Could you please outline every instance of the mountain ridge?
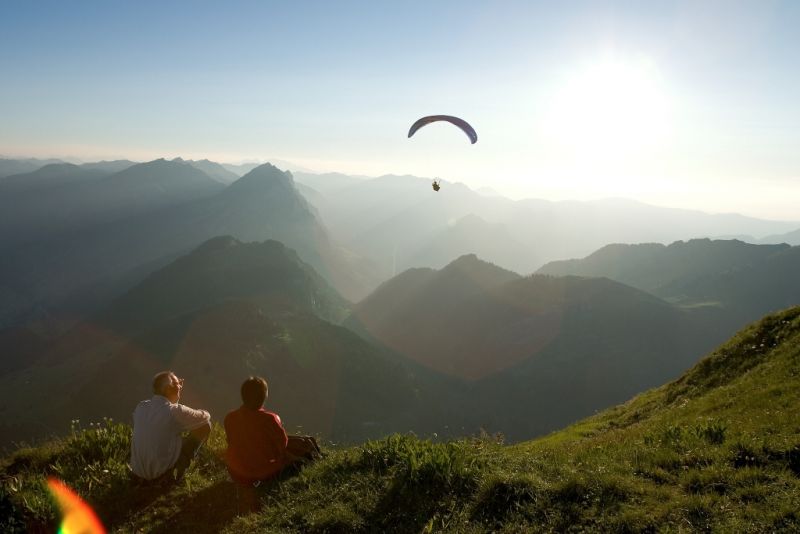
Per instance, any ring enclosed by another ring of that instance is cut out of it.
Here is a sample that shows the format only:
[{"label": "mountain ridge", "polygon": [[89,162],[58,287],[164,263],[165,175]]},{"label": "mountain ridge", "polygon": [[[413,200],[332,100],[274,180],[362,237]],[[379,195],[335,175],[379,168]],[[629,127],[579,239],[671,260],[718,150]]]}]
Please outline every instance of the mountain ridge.
[{"label": "mountain ridge", "polygon": [[[0,310],[0,321],[6,315],[5,325],[35,313],[38,305],[56,311],[76,295],[84,300],[69,305],[78,312],[103,302],[142,275],[135,271],[143,266],[153,269],[164,265],[213,236],[228,234],[245,241],[279,240],[294,249],[340,290],[356,292],[360,284],[356,279],[364,274],[329,240],[326,231],[309,206],[293,186],[291,176],[270,165],[260,167],[227,188],[185,163],[160,161],[149,167],[179,166],[185,176],[204,176],[211,188],[219,188],[217,193],[106,224],[72,232],[16,249],[9,262],[0,268],[3,281],[15,281],[8,288],[9,296],[5,310]],[[17,308],[15,302],[28,303],[29,309]]]},{"label": "mountain ridge", "polygon": [[[41,437],[43,430],[64,432],[65,412],[81,418],[125,418],[157,370],[171,367],[196,385],[184,398],[219,414],[232,407],[242,378],[254,373],[270,376],[274,381],[275,402],[299,425],[316,427],[335,440],[363,439],[399,427],[428,431],[439,422],[439,408],[423,407],[432,387],[421,385],[437,379],[428,374],[416,372],[335,323],[344,316],[348,303],[293,251],[279,242],[243,243],[227,235],[209,240],[187,254],[151,274],[108,307],[54,339],[26,366],[14,366],[0,374],[0,411],[4,439]],[[58,407],[32,403],[29,385],[32,380],[63,400]],[[373,399],[367,406],[357,403],[360,397]],[[392,414],[377,420],[376,409]]]},{"label": "mountain ridge", "polygon": [[580,274],[586,276],[605,276],[638,288],[686,307],[698,306],[715,307],[730,333],[767,313],[797,304],[800,300],[800,287],[793,273],[800,268],[800,247],[791,247],[786,244],[771,245],[746,243],[736,240],[718,240],[699,239],[686,242],[679,241],[666,246],[653,244],[643,245],[609,245],[582,259],[553,262],[543,267],[539,272],[553,274]]}]

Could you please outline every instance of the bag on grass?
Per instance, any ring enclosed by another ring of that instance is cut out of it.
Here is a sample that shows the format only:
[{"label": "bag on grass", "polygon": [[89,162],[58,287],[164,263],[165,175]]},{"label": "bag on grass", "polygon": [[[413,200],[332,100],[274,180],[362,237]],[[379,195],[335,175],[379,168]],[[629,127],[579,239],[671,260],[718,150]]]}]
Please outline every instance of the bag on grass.
[{"label": "bag on grass", "polygon": [[322,455],[321,451],[314,437],[310,436],[296,436],[292,435],[288,436],[287,451],[290,455],[299,458],[309,461],[315,460],[321,457]]}]

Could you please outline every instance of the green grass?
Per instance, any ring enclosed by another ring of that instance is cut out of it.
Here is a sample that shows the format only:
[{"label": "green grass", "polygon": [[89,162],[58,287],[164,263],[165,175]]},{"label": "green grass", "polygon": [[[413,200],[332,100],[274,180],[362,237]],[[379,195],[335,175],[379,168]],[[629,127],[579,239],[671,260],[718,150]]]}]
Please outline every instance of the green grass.
[{"label": "green grass", "polygon": [[259,488],[260,512],[250,513],[226,475],[220,456],[225,444],[221,430],[216,427],[196,466],[181,485],[168,488],[133,489],[126,481],[130,428],[110,421],[73,431],[72,435],[37,447],[17,450],[1,463],[0,531],[46,531],[57,525],[58,513],[42,484],[50,474],[63,478],[92,504],[109,530],[123,532],[490,532],[800,532],[800,316],[800,307],[767,318],[739,333],[676,381],[551,435],[509,447],[488,436],[438,443],[408,435],[396,435],[354,447],[329,450],[326,457],[297,474]]}]

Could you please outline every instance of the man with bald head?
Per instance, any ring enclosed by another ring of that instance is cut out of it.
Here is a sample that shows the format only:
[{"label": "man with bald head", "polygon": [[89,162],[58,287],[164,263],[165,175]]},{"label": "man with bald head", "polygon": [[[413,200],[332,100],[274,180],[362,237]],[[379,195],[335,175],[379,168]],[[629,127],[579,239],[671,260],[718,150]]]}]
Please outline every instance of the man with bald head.
[{"label": "man with bald head", "polygon": [[139,402],[133,413],[133,433],[130,464],[135,479],[146,481],[162,480],[167,481],[179,481],[202,445],[210,433],[210,416],[208,411],[193,409],[178,403],[185,380],[177,377],[173,371],[162,371],[153,377],[153,398]]}]

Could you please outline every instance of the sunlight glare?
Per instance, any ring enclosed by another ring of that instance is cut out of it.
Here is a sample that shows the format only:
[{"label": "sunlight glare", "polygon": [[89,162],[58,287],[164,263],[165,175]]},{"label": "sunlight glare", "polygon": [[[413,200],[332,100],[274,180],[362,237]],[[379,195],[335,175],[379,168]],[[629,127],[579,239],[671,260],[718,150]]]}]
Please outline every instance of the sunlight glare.
[{"label": "sunlight glare", "polygon": [[577,170],[598,174],[611,174],[625,170],[652,159],[667,140],[670,129],[670,105],[657,68],[654,63],[646,58],[641,57],[634,60],[606,58],[572,72],[554,95],[547,112],[543,134],[548,141],[553,155],[559,162],[573,166]]}]

